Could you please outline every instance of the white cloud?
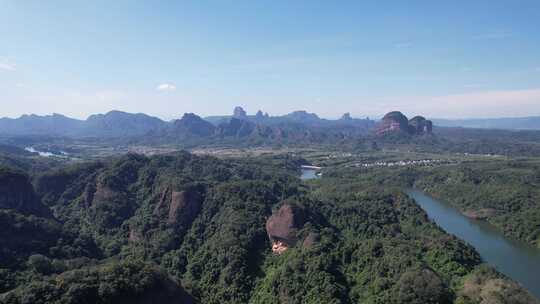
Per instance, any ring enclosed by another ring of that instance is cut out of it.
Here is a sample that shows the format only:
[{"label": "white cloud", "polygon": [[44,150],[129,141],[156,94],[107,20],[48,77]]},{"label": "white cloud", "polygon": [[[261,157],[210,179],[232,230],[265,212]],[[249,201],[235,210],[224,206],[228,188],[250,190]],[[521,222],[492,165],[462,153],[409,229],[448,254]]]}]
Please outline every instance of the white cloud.
[{"label": "white cloud", "polygon": [[172,84],[168,83],[164,83],[157,86],[156,90],[161,91],[174,91],[176,90],[176,86]]},{"label": "white cloud", "polygon": [[6,62],[0,62],[0,70],[10,71],[14,71],[16,70],[16,66],[17,65]]}]

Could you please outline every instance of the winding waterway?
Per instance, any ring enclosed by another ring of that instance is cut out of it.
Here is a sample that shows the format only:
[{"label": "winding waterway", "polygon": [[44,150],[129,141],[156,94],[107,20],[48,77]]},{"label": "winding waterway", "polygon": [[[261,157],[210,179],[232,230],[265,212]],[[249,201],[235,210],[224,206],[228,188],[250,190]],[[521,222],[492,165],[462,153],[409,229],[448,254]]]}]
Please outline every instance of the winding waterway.
[{"label": "winding waterway", "polygon": [[536,248],[525,243],[507,238],[498,230],[488,223],[482,221],[470,219],[461,214],[457,209],[447,204],[429,197],[419,190],[411,189],[406,192],[424,209],[430,218],[438,224],[441,228],[465,241],[474,247],[480,254],[484,261],[509,277],[520,283],[524,287],[537,297],[540,298],[540,249]]}]

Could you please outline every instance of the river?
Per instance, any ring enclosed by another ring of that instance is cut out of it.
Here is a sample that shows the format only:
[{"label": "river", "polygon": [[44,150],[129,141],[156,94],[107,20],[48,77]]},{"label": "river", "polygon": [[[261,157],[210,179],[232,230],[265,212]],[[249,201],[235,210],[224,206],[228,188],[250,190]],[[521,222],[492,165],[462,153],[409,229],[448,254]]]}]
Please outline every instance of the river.
[{"label": "river", "polygon": [[483,260],[498,270],[519,283],[537,297],[540,298],[540,249],[534,247],[526,243],[505,237],[498,229],[484,221],[470,219],[461,214],[457,209],[447,204],[429,197],[419,190],[412,189],[407,192],[426,212],[430,218],[438,224],[441,228],[465,241],[474,247],[480,254]]}]

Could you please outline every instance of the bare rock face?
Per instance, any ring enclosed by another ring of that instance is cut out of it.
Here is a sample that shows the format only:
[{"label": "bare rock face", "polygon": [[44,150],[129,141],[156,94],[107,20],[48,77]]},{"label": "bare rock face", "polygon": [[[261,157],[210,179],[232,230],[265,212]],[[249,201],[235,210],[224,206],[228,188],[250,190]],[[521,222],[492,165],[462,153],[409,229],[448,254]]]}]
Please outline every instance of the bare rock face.
[{"label": "bare rock face", "polygon": [[426,134],[430,134],[432,131],[432,123],[430,120],[426,120],[424,117],[420,116],[416,116],[409,120],[410,132],[413,134],[419,135]]},{"label": "bare rock face", "polygon": [[172,224],[181,221],[185,223],[187,222],[191,223],[197,215],[201,209],[202,201],[201,197],[199,193],[193,190],[188,190],[184,191],[176,192],[174,190],[172,193],[172,197],[168,215],[168,223]]},{"label": "bare rock face", "polygon": [[398,111],[394,111],[386,114],[383,118],[376,131],[380,135],[390,132],[398,132],[400,131],[404,132],[408,132],[409,127],[408,125],[408,121],[407,117]]},{"label": "bare rock face", "polygon": [[298,230],[303,227],[305,220],[303,211],[299,208],[290,204],[285,204],[266,221],[266,228],[269,238],[273,244],[272,248],[275,253],[280,254],[290,247],[294,246],[298,240],[297,235]]},{"label": "bare rock face", "polygon": [[280,241],[275,241],[277,242],[273,242],[272,247],[272,251],[276,254],[281,254],[287,250],[288,249],[288,245]]},{"label": "bare rock face", "polygon": [[310,249],[311,248],[320,241],[320,236],[319,234],[314,232],[310,232],[303,242],[302,247],[306,249]]},{"label": "bare rock face", "polygon": [[161,211],[162,210],[167,209],[169,204],[167,200],[167,199],[171,193],[171,190],[169,185],[161,194],[160,199],[158,203],[155,207],[153,213],[155,215],[159,215]]},{"label": "bare rock face", "polygon": [[31,214],[42,217],[51,217],[52,215],[51,211],[44,205],[41,202],[35,193],[33,187],[28,178],[25,174],[8,170],[9,169],[0,169],[0,209],[11,209],[24,214]]},{"label": "bare rock face", "polygon": [[192,222],[201,210],[203,198],[201,194],[195,189],[189,189],[181,191],[172,191],[169,186],[162,194],[160,200],[154,210],[154,214],[158,215],[163,212],[167,214],[167,224],[175,224],[179,223],[188,224]]},{"label": "bare rock face", "polygon": [[382,120],[379,124],[376,130],[377,135],[383,135],[389,133],[401,132],[406,133],[413,135],[417,135],[432,134],[432,122],[428,120],[421,116],[415,116],[409,121],[405,115],[398,111],[394,111],[388,113],[384,116]]}]

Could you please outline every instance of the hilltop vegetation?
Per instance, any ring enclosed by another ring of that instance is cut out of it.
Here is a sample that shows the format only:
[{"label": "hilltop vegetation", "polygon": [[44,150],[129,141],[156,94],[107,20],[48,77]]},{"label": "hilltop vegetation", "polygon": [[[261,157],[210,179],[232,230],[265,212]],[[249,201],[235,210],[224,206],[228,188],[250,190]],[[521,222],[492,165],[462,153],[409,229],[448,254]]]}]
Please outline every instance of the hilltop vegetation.
[{"label": "hilltop vegetation", "polygon": [[525,241],[540,248],[540,162],[531,160],[516,160],[504,162],[476,162],[444,167],[422,173],[422,177],[416,181],[415,185],[435,197],[440,198],[456,206],[467,216],[486,220],[502,230],[508,236]]},{"label": "hilltop vegetation", "polygon": [[[475,287],[480,289],[493,279],[504,283],[505,289],[493,289],[490,294],[501,299],[511,299],[516,303],[530,303],[535,301],[518,286],[491,270],[485,270],[476,251],[459,240],[445,233],[428,220],[424,212],[400,191],[380,188],[360,180],[324,179],[306,186],[296,177],[301,159],[284,156],[221,160],[183,153],[150,157],[132,155],[75,165],[31,176],[5,168],[1,177],[3,183],[9,180],[21,186],[4,189],[0,194],[5,204],[0,204],[1,224],[0,299],[7,303],[130,303],[147,303],[158,300],[164,303],[362,303],[479,303],[485,299],[464,290],[464,281],[474,277]],[[279,255],[273,253],[265,225],[271,214],[286,203],[302,214],[302,221],[295,233],[298,242]],[[26,189],[31,195],[21,196],[18,189]]]},{"label": "hilltop vegetation", "polygon": [[507,236],[527,242],[538,247],[540,243],[540,164],[537,159],[524,159],[508,160],[504,159],[464,161],[433,166],[411,166],[387,168],[342,168],[330,170],[324,175],[329,179],[344,180],[355,180],[359,183],[365,184],[394,186],[399,188],[416,187],[433,196],[449,203],[456,207],[465,215],[474,218],[485,220],[497,227]]}]

